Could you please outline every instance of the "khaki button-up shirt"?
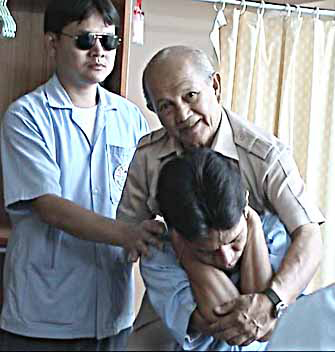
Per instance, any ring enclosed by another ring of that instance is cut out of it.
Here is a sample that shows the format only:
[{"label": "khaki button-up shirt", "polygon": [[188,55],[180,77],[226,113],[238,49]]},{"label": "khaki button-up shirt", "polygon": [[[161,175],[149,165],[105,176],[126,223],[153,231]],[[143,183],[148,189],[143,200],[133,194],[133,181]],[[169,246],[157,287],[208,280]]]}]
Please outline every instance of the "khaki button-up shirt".
[{"label": "khaki button-up shirt", "polygon": [[[243,181],[250,194],[250,205],[259,212],[268,211],[276,213],[287,228],[290,233],[302,225],[310,223],[324,223],[324,217],[316,206],[309,200],[304,184],[290,150],[277,138],[261,130],[244,119],[231,112],[224,110],[219,128],[212,144],[212,149],[226,156],[234,159],[238,162]],[[117,212],[117,218],[130,223],[138,223],[146,219],[151,219],[160,214],[156,198],[156,189],[159,172],[164,163],[182,152],[181,146],[162,128],[142,138],[129,169],[126,183]]]}]

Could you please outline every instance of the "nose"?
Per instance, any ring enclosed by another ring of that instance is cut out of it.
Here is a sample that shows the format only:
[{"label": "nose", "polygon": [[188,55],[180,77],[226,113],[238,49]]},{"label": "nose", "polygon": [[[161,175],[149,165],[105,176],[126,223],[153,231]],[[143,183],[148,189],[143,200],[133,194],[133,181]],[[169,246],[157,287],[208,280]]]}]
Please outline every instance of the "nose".
[{"label": "nose", "polygon": [[235,252],[230,245],[221,245],[220,248],[221,257],[223,261],[224,266],[226,267],[230,267],[234,264],[233,263],[235,256]]},{"label": "nose", "polygon": [[181,123],[187,120],[189,116],[190,109],[188,104],[182,101],[178,103],[176,107],[177,113],[177,117],[176,122],[180,124]]},{"label": "nose", "polygon": [[95,38],[94,46],[91,48],[90,52],[93,57],[103,57],[104,55],[104,50],[101,43],[99,38]]}]

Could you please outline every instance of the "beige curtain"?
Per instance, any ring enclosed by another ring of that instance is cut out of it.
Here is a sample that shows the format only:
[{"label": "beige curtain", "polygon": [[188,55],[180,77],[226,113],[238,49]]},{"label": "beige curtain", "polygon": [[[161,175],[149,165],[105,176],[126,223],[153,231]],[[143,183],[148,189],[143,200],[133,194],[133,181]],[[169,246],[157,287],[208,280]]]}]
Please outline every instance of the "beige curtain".
[{"label": "beige curtain", "polygon": [[335,282],[335,214],[334,210],[335,194],[335,106],[334,102],[335,60],[335,23],[333,18],[329,20],[321,19],[317,16],[300,15],[283,11],[255,10],[242,11],[238,8],[229,5],[223,10],[227,24],[223,25],[222,11],[217,18],[211,37],[214,47],[217,47],[223,86],[222,96],[224,105],[228,108],[239,113],[263,128],[273,133],[292,147],[297,163],[313,201],[317,203],[328,220],[322,227],[324,247],[324,254],[321,268],[310,286],[311,291]]}]

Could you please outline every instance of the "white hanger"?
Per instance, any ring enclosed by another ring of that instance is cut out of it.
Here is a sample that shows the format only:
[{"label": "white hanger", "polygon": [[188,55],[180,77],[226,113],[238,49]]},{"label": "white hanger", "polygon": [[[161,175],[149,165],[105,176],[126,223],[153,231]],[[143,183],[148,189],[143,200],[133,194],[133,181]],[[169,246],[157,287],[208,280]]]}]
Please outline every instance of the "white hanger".
[{"label": "white hanger", "polygon": [[2,28],[2,32],[0,33],[0,37],[7,38],[13,38],[15,37],[16,27],[17,29],[16,24],[7,6],[7,0],[0,0],[0,23],[1,21],[3,25]]}]

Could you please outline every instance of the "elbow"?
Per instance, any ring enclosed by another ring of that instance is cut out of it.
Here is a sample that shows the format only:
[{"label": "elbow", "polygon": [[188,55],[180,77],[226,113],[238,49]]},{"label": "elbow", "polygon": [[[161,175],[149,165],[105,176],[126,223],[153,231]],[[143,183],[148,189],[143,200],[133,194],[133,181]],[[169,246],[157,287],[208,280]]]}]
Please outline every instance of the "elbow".
[{"label": "elbow", "polygon": [[314,262],[317,266],[321,262],[323,249],[323,245],[320,227],[317,223],[312,223],[301,226],[292,234],[293,243],[297,243],[299,247],[301,246],[303,251],[305,251],[310,254],[309,260]]},{"label": "elbow", "polygon": [[43,195],[43,196],[33,199],[31,202],[33,212],[38,216],[41,221],[49,225],[53,226],[57,225],[57,218],[56,213],[53,208],[52,205],[52,198],[55,196],[49,195]]}]

